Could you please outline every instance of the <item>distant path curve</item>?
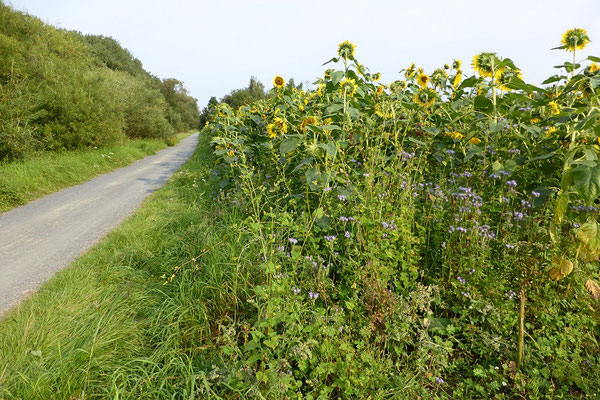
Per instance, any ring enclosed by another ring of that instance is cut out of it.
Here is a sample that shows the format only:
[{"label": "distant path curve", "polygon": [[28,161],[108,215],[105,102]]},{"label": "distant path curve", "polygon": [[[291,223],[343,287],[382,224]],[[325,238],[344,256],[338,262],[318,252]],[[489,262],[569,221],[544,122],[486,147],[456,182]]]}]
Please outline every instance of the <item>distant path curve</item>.
[{"label": "distant path curve", "polygon": [[20,301],[61,269],[69,264],[116,227],[140,205],[143,199],[166,183],[171,176],[193,153],[198,143],[199,134],[196,133],[180,141],[178,145],[163,150],[137,161],[130,165],[99,176],[85,183],[52,194],[0,215],[0,315]]}]

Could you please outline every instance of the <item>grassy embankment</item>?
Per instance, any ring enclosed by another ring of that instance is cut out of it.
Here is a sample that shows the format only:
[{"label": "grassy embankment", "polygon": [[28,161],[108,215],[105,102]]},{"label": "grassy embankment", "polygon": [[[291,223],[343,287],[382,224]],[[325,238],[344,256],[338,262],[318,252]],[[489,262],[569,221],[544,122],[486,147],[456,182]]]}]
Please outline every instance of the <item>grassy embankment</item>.
[{"label": "grassy embankment", "polygon": [[[114,398],[170,398],[176,392],[182,398],[188,398],[198,383],[192,367],[193,352],[184,345],[196,334],[194,326],[207,326],[205,307],[216,307],[223,299],[215,296],[212,302],[205,301],[225,282],[227,242],[221,242],[228,228],[238,217],[234,210],[222,212],[212,196],[213,184],[200,177],[210,175],[211,156],[207,138],[203,138],[195,153],[166,186],[149,198],[135,215],[123,224],[98,245],[68,268],[59,273],[24,303],[7,313],[0,322],[0,399],[38,398],[43,399],[64,399],[101,397]],[[163,275],[170,276],[174,270],[190,279],[179,276],[165,286]],[[206,277],[212,285],[200,285],[201,277]],[[201,254],[205,254],[194,263],[188,261]],[[198,279],[198,285],[191,285],[189,281]],[[174,267],[185,264],[179,271]]]},{"label": "grassy embankment", "polygon": [[[86,181],[96,176],[130,164],[134,161],[153,154],[167,147],[165,139],[138,139],[127,140],[122,144],[114,145],[98,148],[74,150],[59,153],[51,152],[44,152],[21,161],[0,164],[0,213],[29,202],[43,196]],[[189,136],[191,132],[179,134],[172,143],[176,143],[183,138]]]}]

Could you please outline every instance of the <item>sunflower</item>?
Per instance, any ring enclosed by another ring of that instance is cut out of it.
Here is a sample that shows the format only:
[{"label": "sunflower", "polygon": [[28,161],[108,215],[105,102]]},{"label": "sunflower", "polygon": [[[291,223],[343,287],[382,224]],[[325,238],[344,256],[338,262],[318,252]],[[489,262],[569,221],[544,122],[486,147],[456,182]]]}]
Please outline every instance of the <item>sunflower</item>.
[{"label": "sunflower", "polygon": [[431,76],[431,79],[435,85],[441,85],[445,84],[445,83],[448,78],[448,74],[442,69],[437,68],[439,69],[435,69]]},{"label": "sunflower", "polygon": [[522,75],[520,69],[513,69],[507,68],[509,69],[502,69],[498,76],[498,82],[501,90],[506,91],[512,90],[505,85],[510,83],[511,79],[516,77],[517,78],[522,79]]},{"label": "sunflower", "polygon": [[352,43],[348,41],[345,41],[338,45],[338,55],[346,60],[350,58],[354,58],[354,54],[356,46]]},{"label": "sunflower", "polygon": [[552,113],[552,114],[556,115],[560,113],[560,108],[556,101],[552,101],[548,103],[548,107],[549,106]]},{"label": "sunflower", "polygon": [[310,124],[311,125],[315,125],[319,122],[318,121],[317,117],[313,116],[309,116],[309,117],[304,118],[300,126],[301,130],[305,130],[306,126],[306,125]]},{"label": "sunflower", "polygon": [[447,64],[444,64],[443,68],[446,70],[449,70],[450,68],[451,67]]},{"label": "sunflower", "polygon": [[372,81],[376,82],[380,80],[381,79],[381,75],[380,73],[377,73],[373,74],[371,78],[372,78]]},{"label": "sunflower", "polygon": [[457,140],[461,140],[464,138],[464,134],[461,133],[456,131],[451,132],[447,131],[446,130],[445,135],[450,137],[453,139]]},{"label": "sunflower", "polygon": [[430,80],[429,76],[421,72],[417,77],[417,81],[418,85],[424,88],[426,87]]},{"label": "sunflower", "polygon": [[535,124],[541,121],[539,118],[533,117],[535,118],[531,118],[530,123],[531,124]]},{"label": "sunflower", "polygon": [[379,85],[376,90],[376,94],[378,95],[381,95],[384,91],[384,85]]},{"label": "sunflower", "polygon": [[357,89],[356,81],[354,79],[350,78],[344,78],[340,83],[340,93],[345,94],[349,97],[351,97],[356,93]]},{"label": "sunflower", "polygon": [[550,138],[554,132],[555,133],[557,130],[557,128],[553,126],[551,127],[546,127],[546,138]]},{"label": "sunflower", "polygon": [[460,71],[462,66],[462,61],[460,60],[455,59],[452,65],[452,68]]},{"label": "sunflower", "polygon": [[405,77],[407,78],[415,76],[416,71],[414,62],[412,63],[410,67],[405,71]]},{"label": "sunflower", "polygon": [[274,123],[277,127],[281,133],[287,133],[287,124],[283,118],[279,117],[275,117],[274,119]]},{"label": "sunflower", "polygon": [[458,70],[456,74],[452,80],[452,86],[456,89],[458,89],[459,86],[462,81],[462,71],[460,70]]},{"label": "sunflower", "polygon": [[269,137],[269,138],[273,139],[277,137],[277,133],[275,131],[275,124],[272,123],[267,125],[267,133]]},{"label": "sunflower", "polygon": [[592,63],[589,67],[589,72],[595,72],[599,70],[600,70],[600,66],[594,62],[595,63]]},{"label": "sunflower", "polygon": [[585,29],[575,28],[568,31],[562,35],[561,43],[563,44],[563,48],[569,51],[573,52],[577,49],[581,50],[590,42],[589,38]]},{"label": "sunflower", "polygon": [[436,92],[430,88],[426,89],[421,89],[413,95],[413,101],[417,104],[427,108],[431,106],[435,102],[435,98]]},{"label": "sunflower", "polygon": [[497,75],[500,71],[495,66],[499,63],[500,59],[496,53],[488,52],[483,52],[474,56],[471,64],[473,68],[480,76],[485,77],[492,77],[492,71]]},{"label": "sunflower", "polygon": [[278,89],[282,89],[284,87],[285,83],[285,82],[284,78],[278,75],[276,75],[273,80],[273,82],[274,86]]},{"label": "sunflower", "polygon": [[481,140],[480,139],[476,137],[472,137],[468,142],[474,145],[477,145],[481,143]]}]

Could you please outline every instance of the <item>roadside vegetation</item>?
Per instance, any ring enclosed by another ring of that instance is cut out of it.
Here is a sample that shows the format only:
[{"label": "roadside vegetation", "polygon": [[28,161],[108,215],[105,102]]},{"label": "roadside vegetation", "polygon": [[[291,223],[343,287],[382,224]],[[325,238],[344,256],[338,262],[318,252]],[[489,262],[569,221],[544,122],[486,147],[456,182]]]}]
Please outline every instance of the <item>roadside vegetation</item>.
[{"label": "roadside vegetation", "polygon": [[140,61],[114,39],[102,36],[86,35],[53,27],[36,18],[14,10],[0,1],[0,163],[18,160],[35,153],[120,144],[128,138],[153,138],[167,140],[177,133],[198,128],[199,118],[196,100],[189,96],[182,83],[175,79],[159,79],[144,70]]},{"label": "roadside vegetation", "polygon": [[[82,183],[96,176],[127,165],[134,161],[155,153],[169,145],[162,139],[145,139],[129,139],[120,144],[111,145],[98,148],[81,149],[59,152],[45,152],[16,161],[0,165],[0,213],[4,212],[38,198],[70,186]],[[189,133],[183,133],[169,139],[169,144],[174,145],[183,137],[189,136]]]},{"label": "roadside vegetation", "polygon": [[477,75],[465,78],[459,59],[428,73],[413,65],[403,70],[403,79],[383,85],[380,76],[358,62],[354,44],[344,41],[314,90],[286,86],[284,77],[275,76],[271,92],[262,99],[233,108],[227,103],[214,104],[196,153],[166,187],[160,190],[128,221],[73,266],[60,273],[31,298],[7,314],[0,325],[0,398],[33,398],[398,399],[511,399],[596,398],[600,379],[599,285],[600,231],[599,223],[600,169],[598,165],[600,58],[580,55],[589,41],[584,29],[566,31],[559,48],[569,55],[560,72],[538,87],[524,82],[514,61],[491,52],[480,53],[471,60]]}]

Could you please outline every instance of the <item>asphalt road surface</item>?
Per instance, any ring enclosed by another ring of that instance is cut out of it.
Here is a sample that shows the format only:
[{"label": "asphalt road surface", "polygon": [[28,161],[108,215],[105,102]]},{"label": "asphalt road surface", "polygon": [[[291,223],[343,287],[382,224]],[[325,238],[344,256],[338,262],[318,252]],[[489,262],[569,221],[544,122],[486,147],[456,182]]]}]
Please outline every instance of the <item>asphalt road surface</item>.
[{"label": "asphalt road surface", "polygon": [[198,142],[198,132],[174,146],[135,162],[128,166],[97,177],[87,182],[47,196],[0,215],[0,315],[33,292],[56,272],[69,264],[116,227],[138,207],[143,199],[166,183],[170,177],[193,153]]}]

